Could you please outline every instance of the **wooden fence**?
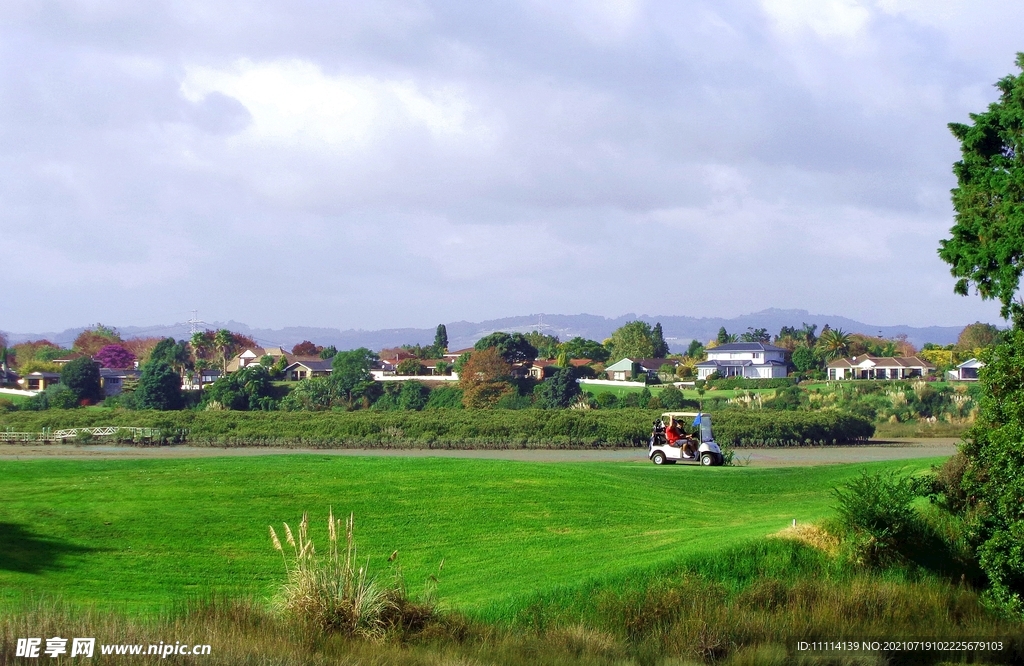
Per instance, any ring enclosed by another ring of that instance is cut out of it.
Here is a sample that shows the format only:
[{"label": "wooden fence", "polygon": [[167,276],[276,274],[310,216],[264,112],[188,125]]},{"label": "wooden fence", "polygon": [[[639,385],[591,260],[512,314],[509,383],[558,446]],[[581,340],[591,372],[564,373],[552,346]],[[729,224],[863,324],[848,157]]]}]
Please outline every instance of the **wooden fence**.
[{"label": "wooden fence", "polygon": [[58,442],[78,438],[79,434],[85,432],[95,437],[107,437],[116,436],[123,439],[151,439],[160,436],[161,432],[159,428],[148,428],[104,426],[102,427],[83,427],[60,429],[44,429],[40,432],[18,432],[8,431],[0,432],[0,442],[16,442],[20,443],[37,442]]}]

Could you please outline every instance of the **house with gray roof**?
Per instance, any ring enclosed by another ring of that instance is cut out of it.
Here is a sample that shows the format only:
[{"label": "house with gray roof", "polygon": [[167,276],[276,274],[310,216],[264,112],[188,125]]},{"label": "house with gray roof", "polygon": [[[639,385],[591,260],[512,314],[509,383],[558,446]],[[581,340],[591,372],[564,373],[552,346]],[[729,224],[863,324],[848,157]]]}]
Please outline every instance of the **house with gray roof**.
[{"label": "house with gray roof", "polygon": [[755,379],[785,378],[788,373],[788,365],[786,359],[787,350],[769,344],[757,342],[739,342],[723,344],[706,350],[708,359],[696,365],[698,379],[706,380],[709,376],[717,372],[720,377],[739,377]]},{"label": "house with gray roof", "polygon": [[300,360],[295,360],[284,369],[284,376],[287,380],[294,381],[315,377],[328,376],[332,371],[332,367],[333,359],[303,358]]}]

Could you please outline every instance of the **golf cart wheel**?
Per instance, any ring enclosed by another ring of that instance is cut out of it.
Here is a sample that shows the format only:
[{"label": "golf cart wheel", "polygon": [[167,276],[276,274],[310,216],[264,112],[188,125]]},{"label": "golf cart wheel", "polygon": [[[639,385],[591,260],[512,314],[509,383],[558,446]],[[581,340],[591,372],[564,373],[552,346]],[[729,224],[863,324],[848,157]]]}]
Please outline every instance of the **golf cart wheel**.
[{"label": "golf cart wheel", "polygon": [[716,458],[714,454],[710,452],[705,452],[701,455],[700,462],[702,466],[711,466],[715,464]]},{"label": "golf cart wheel", "polygon": [[651,458],[653,463],[657,465],[661,465],[665,464],[666,460],[665,455],[661,452],[655,452]]}]

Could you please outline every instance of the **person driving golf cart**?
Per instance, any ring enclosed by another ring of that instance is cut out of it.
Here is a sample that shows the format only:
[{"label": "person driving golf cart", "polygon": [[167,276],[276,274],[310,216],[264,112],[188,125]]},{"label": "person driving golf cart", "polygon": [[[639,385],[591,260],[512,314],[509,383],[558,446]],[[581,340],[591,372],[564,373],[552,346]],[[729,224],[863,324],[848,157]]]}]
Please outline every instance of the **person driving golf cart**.
[{"label": "person driving golf cart", "polygon": [[696,444],[693,438],[685,433],[679,422],[677,422],[674,416],[670,416],[669,423],[665,430],[665,437],[669,445],[675,447],[682,447],[682,451],[685,458],[692,459],[696,456]]}]

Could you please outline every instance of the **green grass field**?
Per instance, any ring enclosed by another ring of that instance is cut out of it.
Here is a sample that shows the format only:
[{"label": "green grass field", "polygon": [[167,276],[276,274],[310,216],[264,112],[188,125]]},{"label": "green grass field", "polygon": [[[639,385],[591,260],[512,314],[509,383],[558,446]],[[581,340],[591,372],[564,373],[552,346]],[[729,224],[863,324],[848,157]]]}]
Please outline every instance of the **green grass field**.
[{"label": "green grass field", "polygon": [[[39,596],[59,595],[67,601],[149,612],[191,598],[218,595],[267,597],[284,577],[280,555],[271,549],[267,526],[287,521],[295,528],[304,509],[310,511],[315,541],[326,546],[325,519],[329,505],[339,514],[355,512],[357,542],[375,572],[386,573],[385,558],[396,548],[412,591],[445,560],[439,592],[446,604],[485,615],[500,607],[503,614],[538,591],[619,576],[694,555],[708,554],[782,529],[793,521],[814,521],[830,514],[831,488],[878,464],[773,469],[672,467],[622,463],[531,463],[488,460],[297,455],[285,456],[129,461],[34,460],[0,462],[0,599],[9,606]],[[916,460],[899,466],[922,470],[935,460]]]},{"label": "green grass field", "polygon": [[0,400],[8,400],[16,405],[20,405],[28,401],[30,397],[14,394],[4,393],[0,393]]}]

